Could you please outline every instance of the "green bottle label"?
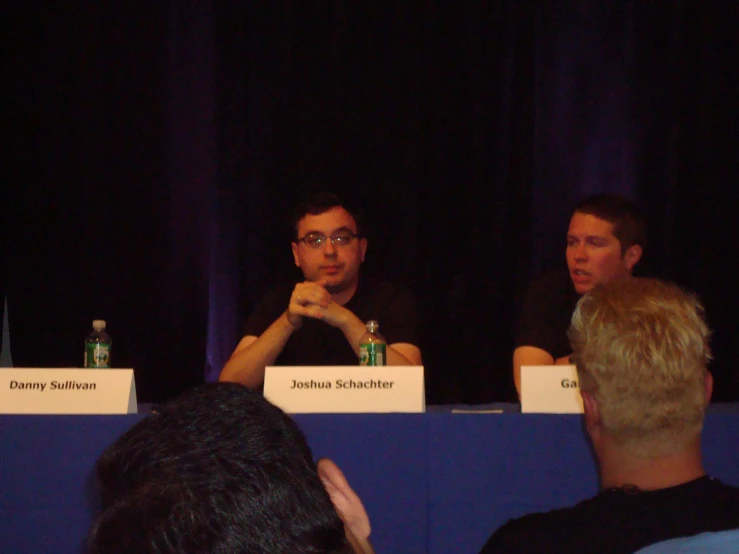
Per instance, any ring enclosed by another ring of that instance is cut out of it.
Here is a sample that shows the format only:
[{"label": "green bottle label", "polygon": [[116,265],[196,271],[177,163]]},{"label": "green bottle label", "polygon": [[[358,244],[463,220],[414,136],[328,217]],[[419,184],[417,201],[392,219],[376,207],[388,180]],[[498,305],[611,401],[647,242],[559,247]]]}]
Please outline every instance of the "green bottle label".
[{"label": "green bottle label", "polygon": [[365,366],[382,366],[386,365],[386,345],[383,343],[365,343],[360,345],[360,365]]},{"label": "green bottle label", "polygon": [[111,345],[106,343],[87,343],[85,349],[85,367],[92,368],[110,368],[110,355]]}]

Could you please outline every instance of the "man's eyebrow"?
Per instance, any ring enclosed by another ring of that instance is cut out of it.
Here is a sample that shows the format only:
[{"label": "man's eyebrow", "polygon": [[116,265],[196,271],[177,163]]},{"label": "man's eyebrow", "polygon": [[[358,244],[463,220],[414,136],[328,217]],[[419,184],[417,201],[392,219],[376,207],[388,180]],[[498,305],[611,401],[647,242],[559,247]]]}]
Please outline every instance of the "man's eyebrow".
[{"label": "man's eyebrow", "polygon": [[304,236],[313,235],[325,235],[323,236],[332,235],[344,231],[356,234],[356,231],[347,226],[343,226],[334,229],[327,233],[321,230],[314,229],[306,231]]},{"label": "man's eyebrow", "polygon": [[[593,234],[586,234],[584,237],[585,240],[597,239],[610,240],[609,237],[603,235]],[[568,239],[572,238],[573,239],[580,239],[580,236],[575,234],[569,233],[568,232],[567,237]]]},{"label": "man's eyebrow", "polygon": [[343,226],[333,230],[332,233],[335,233],[343,231],[347,231],[351,233],[355,233],[355,231],[349,227],[347,226]]}]

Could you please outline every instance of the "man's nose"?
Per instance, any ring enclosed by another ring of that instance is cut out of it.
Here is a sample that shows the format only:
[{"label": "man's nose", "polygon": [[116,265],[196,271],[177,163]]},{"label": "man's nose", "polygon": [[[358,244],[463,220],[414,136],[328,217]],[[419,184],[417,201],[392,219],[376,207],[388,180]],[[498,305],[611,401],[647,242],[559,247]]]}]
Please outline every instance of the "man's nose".
[{"label": "man's nose", "polygon": [[587,252],[586,245],[581,243],[575,249],[574,256],[576,260],[583,260],[587,259]]},{"label": "man's nose", "polygon": [[337,250],[333,240],[331,237],[327,237],[323,251],[324,255],[328,257],[332,257],[336,255]]}]

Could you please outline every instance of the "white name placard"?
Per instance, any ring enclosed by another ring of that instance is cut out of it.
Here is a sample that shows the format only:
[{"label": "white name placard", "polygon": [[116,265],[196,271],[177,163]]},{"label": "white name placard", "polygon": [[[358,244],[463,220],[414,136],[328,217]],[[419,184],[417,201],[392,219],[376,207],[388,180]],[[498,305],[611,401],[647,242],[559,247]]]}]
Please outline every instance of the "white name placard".
[{"label": "white name placard", "polygon": [[392,412],[421,413],[425,411],[425,392],[422,366],[269,366],[265,372],[264,394],[267,399],[288,413],[387,413]]},{"label": "white name placard", "polygon": [[137,402],[133,369],[87,369],[65,368],[9,368],[0,370],[0,413],[5,414],[128,414],[137,412]]},{"label": "white name placard", "polygon": [[579,388],[577,372],[575,365],[552,365],[550,366],[521,366],[521,413],[582,413],[584,408]]}]

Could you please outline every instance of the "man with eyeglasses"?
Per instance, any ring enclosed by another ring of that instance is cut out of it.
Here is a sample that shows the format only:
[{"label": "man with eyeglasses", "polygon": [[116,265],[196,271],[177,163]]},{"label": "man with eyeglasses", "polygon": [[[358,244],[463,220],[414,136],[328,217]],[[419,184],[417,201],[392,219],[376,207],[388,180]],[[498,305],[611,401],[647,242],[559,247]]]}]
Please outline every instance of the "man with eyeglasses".
[{"label": "man with eyeglasses", "polygon": [[291,287],[282,287],[269,292],[246,322],[245,334],[221,372],[219,380],[239,382],[256,389],[262,385],[266,365],[358,365],[359,341],[365,332],[365,322],[372,319],[380,323],[380,332],[387,340],[387,365],[422,365],[418,336],[418,318],[413,297],[408,291],[387,282],[360,278],[360,265],[364,261],[367,248],[367,239],[363,236],[358,214],[350,212],[334,194],[321,193],[300,204],[296,210],[294,218],[295,241],[291,242],[295,265],[301,269],[305,279]]}]

